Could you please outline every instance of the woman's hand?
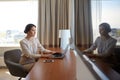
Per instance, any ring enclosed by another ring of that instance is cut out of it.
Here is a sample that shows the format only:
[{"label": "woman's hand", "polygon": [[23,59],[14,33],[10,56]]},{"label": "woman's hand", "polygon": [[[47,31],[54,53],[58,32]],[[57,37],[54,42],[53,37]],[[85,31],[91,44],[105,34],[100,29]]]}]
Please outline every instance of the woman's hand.
[{"label": "woman's hand", "polygon": [[51,54],[41,54],[41,57],[44,58],[53,58],[53,55]]},{"label": "woman's hand", "polygon": [[50,52],[53,54],[57,52],[55,51]]},{"label": "woman's hand", "polygon": [[88,56],[90,58],[103,58],[98,54],[86,54],[86,56]]},{"label": "woman's hand", "polygon": [[91,50],[90,49],[86,49],[86,50],[83,51],[85,52],[91,52]]},{"label": "woman's hand", "polygon": [[57,53],[55,51],[47,50],[44,52],[42,53],[48,54],[52,54]]},{"label": "woman's hand", "polygon": [[51,54],[47,56],[49,57],[47,58],[51,58],[55,57]]},{"label": "woman's hand", "polygon": [[95,54],[86,54],[86,56],[88,56],[90,58],[96,58],[98,56]]},{"label": "woman's hand", "polygon": [[89,52],[88,51],[88,50],[84,50],[83,53]]}]

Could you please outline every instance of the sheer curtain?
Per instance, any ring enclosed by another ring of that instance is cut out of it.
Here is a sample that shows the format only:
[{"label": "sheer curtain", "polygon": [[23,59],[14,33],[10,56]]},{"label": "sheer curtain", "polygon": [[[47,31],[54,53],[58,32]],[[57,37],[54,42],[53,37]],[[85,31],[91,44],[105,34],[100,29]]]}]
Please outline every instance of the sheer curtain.
[{"label": "sheer curtain", "polygon": [[51,47],[55,47],[60,45],[59,42],[60,42],[59,39],[59,29],[68,29],[70,28],[68,24],[69,24],[69,0],[39,0],[39,18],[38,22],[39,20],[38,25],[39,25],[38,28],[38,34],[40,41],[42,45]]},{"label": "sheer curtain", "polygon": [[77,45],[79,47],[83,47],[87,48],[88,47],[92,44],[93,40],[92,27],[92,26],[91,22],[92,24],[91,19],[91,4],[90,6],[91,2],[90,1],[92,0],[74,0],[75,2],[74,1],[75,9],[75,14],[74,12],[75,20],[74,27],[74,31],[75,41],[74,39],[75,45]]}]

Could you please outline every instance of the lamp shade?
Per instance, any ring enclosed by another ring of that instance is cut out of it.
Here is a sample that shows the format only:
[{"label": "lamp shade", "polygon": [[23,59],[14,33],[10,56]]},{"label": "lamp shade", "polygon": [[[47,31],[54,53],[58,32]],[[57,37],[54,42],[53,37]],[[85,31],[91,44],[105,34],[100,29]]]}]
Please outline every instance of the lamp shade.
[{"label": "lamp shade", "polygon": [[69,44],[69,39],[71,38],[70,34],[70,30],[69,29],[65,29],[63,30],[59,30],[59,38],[61,38],[60,46],[62,49],[66,49],[64,48],[68,45],[66,44]]}]

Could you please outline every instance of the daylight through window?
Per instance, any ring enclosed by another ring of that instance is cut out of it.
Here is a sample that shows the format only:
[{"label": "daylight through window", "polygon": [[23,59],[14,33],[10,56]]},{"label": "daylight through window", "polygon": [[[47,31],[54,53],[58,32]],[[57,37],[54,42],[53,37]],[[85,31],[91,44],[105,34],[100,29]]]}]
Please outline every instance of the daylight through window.
[{"label": "daylight through window", "polygon": [[5,47],[10,46],[10,47],[15,46],[19,46],[19,41],[26,35],[23,33],[24,31],[25,26],[29,23],[32,23],[36,25],[37,27],[38,19],[38,0],[21,0],[17,1],[19,0],[14,1],[16,0],[12,1],[8,0],[9,1],[0,1],[0,47],[3,46]]}]

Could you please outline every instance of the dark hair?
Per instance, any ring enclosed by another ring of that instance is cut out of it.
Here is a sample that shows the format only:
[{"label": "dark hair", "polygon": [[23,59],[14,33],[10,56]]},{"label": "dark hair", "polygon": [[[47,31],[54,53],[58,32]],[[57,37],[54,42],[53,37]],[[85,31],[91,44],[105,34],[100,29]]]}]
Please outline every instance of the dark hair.
[{"label": "dark hair", "polygon": [[109,24],[107,23],[101,23],[99,26],[99,27],[103,27],[108,33],[111,32],[111,29]]},{"label": "dark hair", "polygon": [[26,33],[30,31],[33,26],[36,27],[34,24],[27,24],[25,28],[24,33]]}]

